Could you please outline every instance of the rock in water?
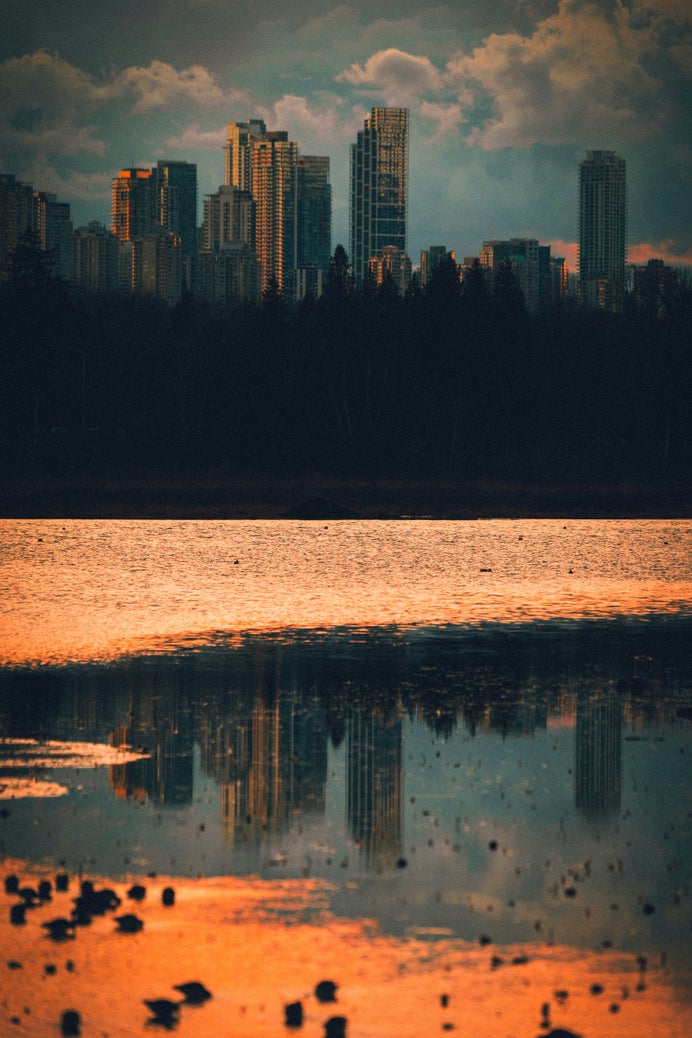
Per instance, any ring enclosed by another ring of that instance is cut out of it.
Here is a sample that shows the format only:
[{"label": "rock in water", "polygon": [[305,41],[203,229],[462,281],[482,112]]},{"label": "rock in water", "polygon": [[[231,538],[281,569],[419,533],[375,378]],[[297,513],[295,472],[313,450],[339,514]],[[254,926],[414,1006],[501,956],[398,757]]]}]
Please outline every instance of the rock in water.
[{"label": "rock in water", "polygon": [[197,981],[193,981],[174,986],[175,990],[180,991],[183,996],[186,1003],[193,1005],[199,1005],[212,998],[211,992],[201,983]]},{"label": "rock in water", "polygon": [[298,1001],[285,1005],[285,1026],[289,1028],[298,1028],[302,1026],[303,1022],[303,1009],[301,1001]]},{"label": "rock in water", "polygon": [[62,1013],[61,1022],[61,1034],[66,1038],[74,1036],[79,1036],[81,1033],[81,1021],[80,1014],[75,1010],[66,1010]]},{"label": "rock in water", "polygon": [[315,995],[319,1002],[323,1003],[327,1003],[336,1001],[336,994],[337,986],[333,981],[325,980],[318,983],[315,989]]}]

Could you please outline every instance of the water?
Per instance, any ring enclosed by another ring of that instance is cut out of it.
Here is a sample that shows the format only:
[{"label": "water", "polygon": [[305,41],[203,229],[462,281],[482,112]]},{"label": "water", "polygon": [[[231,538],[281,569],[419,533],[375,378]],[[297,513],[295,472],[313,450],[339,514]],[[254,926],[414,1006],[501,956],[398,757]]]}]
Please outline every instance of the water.
[{"label": "water", "polygon": [[0,794],[12,808],[0,824],[5,855],[118,877],[136,875],[310,877],[327,882],[331,909],[340,917],[373,919],[385,934],[433,941],[445,937],[529,947],[554,943],[664,953],[682,974],[689,968],[692,685],[692,523],[681,521],[525,521],[469,522],[162,522],[0,521]]}]

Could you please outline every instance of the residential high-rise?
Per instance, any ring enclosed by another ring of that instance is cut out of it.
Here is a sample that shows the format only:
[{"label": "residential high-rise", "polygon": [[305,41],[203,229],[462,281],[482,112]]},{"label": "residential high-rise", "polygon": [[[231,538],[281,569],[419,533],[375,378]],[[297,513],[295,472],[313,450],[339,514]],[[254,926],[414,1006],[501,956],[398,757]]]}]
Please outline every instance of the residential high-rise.
[{"label": "residential high-rise", "polygon": [[356,284],[360,285],[367,271],[370,258],[383,253],[386,246],[393,246],[405,254],[407,247],[408,150],[408,110],[403,108],[374,107],[364,123],[364,129],[358,133],[356,142],[351,146],[350,193],[350,258]]},{"label": "residential high-rise", "polygon": [[204,197],[203,234],[202,238],[204,250],[217,250],[225,243],[234,242],[243,242],[252,247],[255,239],[255,203],[249,191],[244,191],[230,185],[221,185],[216,193]]},{"label": "residential high-rise", "polygon": [[318,273],[328,268],[331,245],[331,188],[329,182],[329,158],[320,156],[299,156],[297,144],[289,140],[287,131],[268,131],[263,120],[253,119],[244,122],[227,124],[227,139],[225,147],[225,185],[250,194],[254,203],[254,240],[244,238],[260,257],[262,292],[274,284],[287,299],[295,300],[322,283]]},{"label": "residential high-rise", "polygon": [[183,256],[193,255],[197,248],[197,165],[183,161],[160,161],[152,172],[156,177],[156,222],[167,231],[181,238]]},{"label": "residential high-rise", "polygon": [[586,305],[617,311],[622,304],[625,290],[626,232],[627,205],[626,192],[626,161],[611,150],[588,151],[579,168],[579,245],[578,260],[580,297]]},{"label": "residential high-rise", "polygon": [[[484,241],[480,256],[480,266],[488,271],[489,280],[491,287],[496,274],[503,263],[509,262],[517,283],[522,291],[527,310],[534,315],[539,311],[539,299],[540,269],[541,260],[549,264],[550,246],[540,247],[537,239],[517,239]],[[548,251],[541,255],[541,248]]]},{"label": "residential high-rise", "polygon": [[328,156],[299,156],[297,163],[297,265],[298,269],[313,268],[326,272],[331,258],[331,205],[330,162]]},{"label": "residential high-rise", "polygon": [[296,264],[296,164],[298,153],[297,144],[288,140],[287,131],[267,131],[263,120],[252,120],[242,123],[227,124],[227,143],[225,147],[225,164],[226,184],[251,193],[255,203],[255,240],[252,244],[260,259],[262,292],[266,291],[272,283],[282,292],[289,287]]},{"label": "residential high-rise", "polygon": [[99,292],[116,291],[119,286],[119,240],[105,227],[97,221],[91,221],[86,227],[78,228],[74,234],[74,281],[88,291]]},{"label": "residential high-rise", "polygon": [[150,169],[130,168],[120,170],[118,177],[113,180],[112,199],[112,231],[121,242],[130,241],[141,235],[149,232],[156,221],[156,205],[155,178]]},{"label": "residential high-rise", "polygon": [[16,180],[14,174],[0,174],[0,278],[6,273],[9,261],[21,238],[26,232],[35,233],[35,214],[33,200],[33,188],[29,185]]},{"label": "residential high-rise", "polygon": [[34,220],[39,247],[50,255],[54,274],[66,280],[71,280],[73,276],[73,229],[69,203],[58,202],[56,194],[35,190],[33,195],[34,213]]}]

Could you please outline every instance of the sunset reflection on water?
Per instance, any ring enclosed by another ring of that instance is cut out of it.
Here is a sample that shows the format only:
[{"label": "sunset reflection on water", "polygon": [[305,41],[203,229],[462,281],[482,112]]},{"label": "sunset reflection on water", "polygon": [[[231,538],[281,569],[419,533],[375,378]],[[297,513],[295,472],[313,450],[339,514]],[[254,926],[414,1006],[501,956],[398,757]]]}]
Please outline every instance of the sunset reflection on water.
[{"label": "sunset reflection on water", "polygon": [[133,521],[0,521],[0,666],[111,659],[127,654],[197,647],[247,631],[275,631],[343,627],[512,624],[539,620],[595,618],[689,612],[692,604],[692,524],[682,521],[495,521],[461,522]]}]

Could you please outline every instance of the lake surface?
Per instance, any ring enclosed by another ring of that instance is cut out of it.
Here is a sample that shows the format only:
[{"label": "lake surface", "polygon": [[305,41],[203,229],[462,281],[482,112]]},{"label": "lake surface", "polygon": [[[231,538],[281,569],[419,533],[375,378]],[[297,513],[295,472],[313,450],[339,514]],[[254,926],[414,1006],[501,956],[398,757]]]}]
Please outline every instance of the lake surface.
[{"label": "lake surface", "polygon": [[341,917],[373,919],[384,933],[430,941],[442,937],[542,946],[552,943],[662,955],[680,977],[689,971],[691,925],[692,523],[685,521],[276,522],[2,521],[0,525],[0,794],[9,808],[0,822],[4,855],[33,862],[64,862],[71,870],[120,877],[135,875],[310,877],[328,880],[331,909]]}]

